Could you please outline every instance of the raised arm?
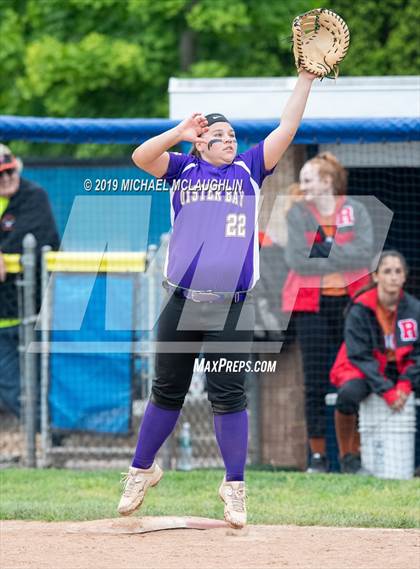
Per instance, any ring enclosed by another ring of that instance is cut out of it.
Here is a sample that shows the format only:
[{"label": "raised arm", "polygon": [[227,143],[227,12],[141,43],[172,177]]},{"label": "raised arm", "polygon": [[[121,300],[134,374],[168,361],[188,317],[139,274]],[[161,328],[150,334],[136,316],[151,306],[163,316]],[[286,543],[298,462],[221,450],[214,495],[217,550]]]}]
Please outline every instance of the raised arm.
[{"label": "raised arm", "polygon": [[146,141],[136,148],[132,156],[133,161],[138,167],[152,175],[158,177],[162,177],[167,171],[169,163],[168,149],[183,141],[194,143],[203,141],[198,137],[208,130],[206,118],[200,113],[195,113],[175,127]]},{"label": "raised arm", "polygon": [[302,118],[312,83],[316,76],[306,71],[301,71],[294,89],[282,113],[280,125],[267,136],[264,142],[264,160],[266,169],[269,170],[275,166],[293,140]]}]

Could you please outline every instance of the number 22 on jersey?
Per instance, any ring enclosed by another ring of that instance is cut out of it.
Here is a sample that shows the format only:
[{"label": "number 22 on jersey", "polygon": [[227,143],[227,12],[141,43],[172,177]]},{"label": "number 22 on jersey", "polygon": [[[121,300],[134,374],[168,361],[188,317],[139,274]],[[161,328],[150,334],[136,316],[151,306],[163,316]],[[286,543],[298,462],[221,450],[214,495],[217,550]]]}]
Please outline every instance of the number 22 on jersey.
[{"label": "number 22 on jersey", "polygon": [[227,237],[245,237],[246,219],[246,215],[242,213],[240,214],[231,213],[226,216],[226,220],[225,235]]}]

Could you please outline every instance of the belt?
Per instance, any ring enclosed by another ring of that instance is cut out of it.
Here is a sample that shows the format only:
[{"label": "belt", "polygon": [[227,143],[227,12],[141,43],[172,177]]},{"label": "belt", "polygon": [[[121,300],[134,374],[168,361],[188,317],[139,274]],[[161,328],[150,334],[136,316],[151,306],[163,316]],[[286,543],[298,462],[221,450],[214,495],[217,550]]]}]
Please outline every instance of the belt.
[{"label": "belt", "polygon": [[209,291],[197,291],[183,288],[172,284],[167,281],[163,281],[163,286],[166,290],[171,291],[177,297],[191,300],[195,302],[220,303],[234,303],[243,302],[246,298],[248,292],[221,293],[217,293]]}]

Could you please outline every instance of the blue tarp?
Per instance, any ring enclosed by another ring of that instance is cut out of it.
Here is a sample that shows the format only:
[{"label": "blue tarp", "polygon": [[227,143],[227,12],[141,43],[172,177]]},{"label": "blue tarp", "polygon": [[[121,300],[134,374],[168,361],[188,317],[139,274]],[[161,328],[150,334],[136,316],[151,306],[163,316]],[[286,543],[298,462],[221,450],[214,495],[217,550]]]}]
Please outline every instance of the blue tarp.
[{"label": "blue tarp", "polygon": [[[128,344],[132,341],[133,281],[131,276],[98,274],[91,292],[93,275],[64,273],[55,275],[53,297],[51,342],[68,342],[69,353],[50,353],[50,383],[49,398],[51,425],[53,429],[80,430],[104,433],[127,434],[130,430],[130,424],[132,396],[132,377],[131,354],[125,350],[120,353],[74,353],[74,343],[99,342],[115,342]],[[92,291],[80,330],[68,330],[74,326],[74,321]],[[106,304],[106,287],[112,287],[112,294],[118,296],[118,301]]]}]

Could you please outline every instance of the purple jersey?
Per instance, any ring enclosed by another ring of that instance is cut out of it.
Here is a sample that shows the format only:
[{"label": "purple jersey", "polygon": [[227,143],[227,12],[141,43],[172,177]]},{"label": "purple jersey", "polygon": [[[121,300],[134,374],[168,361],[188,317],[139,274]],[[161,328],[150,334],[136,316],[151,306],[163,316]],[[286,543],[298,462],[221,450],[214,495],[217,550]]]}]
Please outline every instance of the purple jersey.
[{"label": "purple jersey", "polygon": [[263,141],[258,145],[238,155],[231,164],[217,167],[195,156],[169,152],[170,158],[167,173],[163,177],[171,186],[170,194],[172,231],[164,270],[165,276],[171,283],[194,290],[222,292],[245,291],[253,288],[259,277],[259,252],[257,218],[260,188],[265,177],[273,172],[264,168]]}]

